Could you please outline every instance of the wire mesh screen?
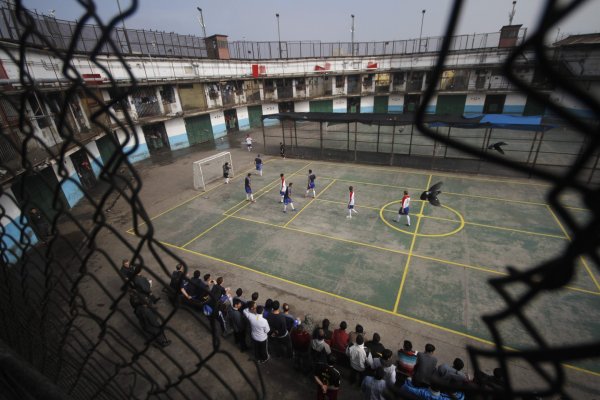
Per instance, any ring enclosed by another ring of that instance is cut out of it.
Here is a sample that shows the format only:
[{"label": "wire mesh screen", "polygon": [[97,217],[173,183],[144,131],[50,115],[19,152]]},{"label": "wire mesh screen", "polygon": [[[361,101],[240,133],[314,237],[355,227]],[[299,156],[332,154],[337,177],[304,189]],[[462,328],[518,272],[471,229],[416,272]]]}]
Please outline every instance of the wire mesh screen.
[{"label": "wire mesh screen", "polygon": [[[125,61],[120,59],[132,82],[131,86],[118,88],[110,73],[94,56],[106,50],[120,57],[122,49],[115,39],[115,26],[137,9],[138,1],[131,1],[131,7],[105,24],[95,13],[95,2],[80,2],[86,7],[79,23],[69,25],[69,35],[54,35],[52,29],[63,31],[64,27],[45,24],[18,1],[11,10],[10,31],[16,43],[0,42],[1,52],[20,68],[19,91],[9,84],[0,91],[2,131],[0,138],[2,201],[0,211],[2,237],[0,279],[0,385],[4,396],[15,398],[75,398],[96,399],[163,398],[263,398],[264,390],[259,369],[243,370],[232,356],[221,348],[220,333],[215,324],[216,306],[208,318],[197,310],[174,303],[174,308],[166,305],[169,297],[176,296],[168,279],[176,264],[184,262],[155,239],[152,224],[139,197],[142,181],[128,158],[140,145],[133,133],[133,109],[119,106],[131,95],[138,116],[153,116],[157,111],[156,92],[146,87],[138,87]],[[28,62],[27,43],[40,45],[61,62],[61,94],[53,95],[41,88],[26,66]],[[112,100],[105,102],[98,89],[86,84],[73,65],[74,53],[89,40],[90,62],[111,77]],[[130,220],[137,236],[130,236],[115,228],[111,222],[115,217]],[[88,144],[91,138],[103,135],[100,139],[110,151],[99,157]],[[97,239],[114,235],[116,244],[110,248],[99,246]],[[119,129],[124,136],[120,142],[112,130]],[[129,266],[116,256],[125,253]],[[90,21],[96,23],[92,32],[86,23]],[[84,108],[89,114],[89,120],[81,116]],[[124,208],[114,207],[119,199]],[[82,193],[82,200],[72,193]],[[79,201],[77,209],[69,207]]]}]

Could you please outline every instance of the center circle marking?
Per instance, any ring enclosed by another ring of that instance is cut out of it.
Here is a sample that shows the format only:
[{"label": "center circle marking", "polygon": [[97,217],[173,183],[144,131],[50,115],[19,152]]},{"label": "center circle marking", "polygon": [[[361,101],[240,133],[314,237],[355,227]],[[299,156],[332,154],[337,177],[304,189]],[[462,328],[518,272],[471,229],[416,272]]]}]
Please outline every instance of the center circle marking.
[{"label": "center circle marking", "polygon": [[[385,210],[391,205],[401,203],[402,200],[397,200],[388,203],[381,207],[379,214],[382,221],[391,228],[397,231],[408,234],[423,237],[443,237],[452,235],[457,233],[463,229],[465,225],[464,217],[457,211],[445,205],[441,205],[441,207],[446,209],[455,214],[458,218],[458,220],[452,222],[460,223],[458,227],[452,231],[446,233],[434,234],[429,234],[417,233],[402,229],[389,222],[383,215]],[[428,218],[422,215],[417,218]]]}]

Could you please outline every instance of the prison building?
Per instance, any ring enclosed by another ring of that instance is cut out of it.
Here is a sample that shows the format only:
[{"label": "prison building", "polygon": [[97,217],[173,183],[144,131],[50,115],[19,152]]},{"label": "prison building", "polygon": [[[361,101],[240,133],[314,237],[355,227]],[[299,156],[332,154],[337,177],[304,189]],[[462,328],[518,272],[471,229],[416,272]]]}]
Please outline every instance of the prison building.
[{"label": "prison building", "polygon": [[[219,34],[205,38],[152,31],[116,28],[109,42],[100,42],[101,27],[84,25],[84,35],[70,47],[76,22],[30,13],[40,34],[28,36],[24,64],[31,83],[22,75],[18,42],[24,29],[14,11],[3,6],[0,21],[0,121],[3,133],[0,143],[0,160],[7,168],[1,176],[4,196],[0,200],[10,221],[6,226],[24,224],[22,211],[10,199],[27,193],[50,218],[55,213],[54,200],[67,209],[81,201],[85,190],[94,187],[105,169],[118,164],[115,148],[120,145],[129,161],[135,163],[158,154],[216,141],[241,132],[256,129],[254,136],[278,138],[281,121],[268,115],[287,113],[394,114],[410,116],[420,107],[442,44],[443,37],[356,43],[294,42],[229,42],[227,35]],[[512,70],[518,79],[537,93],[537,98],[523,93],[502,71],[504,60],[526,39],[527,29],[519,25],[511,25],[494,32],[453,37],[446,67],[439,78],[435,95],[425,107],[426,113],[442,118],[461,118],[466,114],[504,114],[520,116],[553,116],[546,99],[583,118],[597,118],[583,105],[572,99],[543,73],[532,50],[525,48]],[[592,96],[598,98],[600,69],[594,61],[600,51],[599,34],[572,36],[548,46],[547,51],[561,73]],[[23,145],[38,174],[25,176],[21,172]],[[430,157],[455,157],[432,146]],[[84,83],[77,92],[68,90],[70,79]],[[537,133],[526,145],[534,149],[542,143]],[[415,131],[408,116],[405,132]],[[37,140],[25,141],[24,128]],[[61,55],[70,50],[67,64]],[[16,248],[15,243],[5,243],[6,248]],[[379,145],[366,151],[380,152]],[[52,194],[60,186],[56,200]]]}]

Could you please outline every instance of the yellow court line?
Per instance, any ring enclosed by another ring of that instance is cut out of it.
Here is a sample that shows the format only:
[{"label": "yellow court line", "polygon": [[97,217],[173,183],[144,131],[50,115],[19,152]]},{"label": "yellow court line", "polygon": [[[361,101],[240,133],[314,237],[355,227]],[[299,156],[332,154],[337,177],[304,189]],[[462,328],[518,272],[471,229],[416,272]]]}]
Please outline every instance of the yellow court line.
[{"label": "yellow court line", "polygon": [[[452,329],[433,323],[395,312],[379,307],[323,290],[315,288],[296,282],[245,266],[240,264],[215,257],[199,252],[179,247],[165,242],[161,242],[163,245],[226,264],[244,270],[253,272],[259,275],[265,276],[285,283],[329,296],[371,309],[401,318],[459,336],[470,339],[477,342],[492,346],[496,345],[494,342]],[[600,376],[598,373],[578,367],[567,364],[561,364],[576,371],[593,375]],[[511,351],[515,351],[515,349],[505,346],[504,349]]]},{"label": "yellow court line", "polygon": [[212,226],[199,234],[195,237],[180,247],[184,248],[210,231],[230,218],[229,216],[225,216],[227,217],[221,219],[220,221],[216,223]]},{"label": "yellow court line", "polygon": [[[401,296],[407,275],[411,258],[412,258],[413,251],[417,238],[417,234],[419,227],[421,219],[418,217],[413,237],[411,244],[403,273],[402,279],[400,285],[397,295],[393,311],[396,313],[397,312]],[[429,178],[426,187],[429,188],[432,179],[432,175],[429,175]],[[426,202],[422,202],[421,207],[420,214],[423,214],[424,207]]]},{"label": "yellow court line", "polygon": [[[435,175],[437,176],[479,181],[498,183],[506,183],[531,186],[552,187],[552,185],[548,184],[532,182],[526,182],[506,180],[490,178],[470,177],[442,172],[436,172]],[[373,166],[361,165],[360,168],[373,170],[377,171],[397,173],[397,172],[401,172],[405,174],[424,175],[428,175],[428,173],[419,172],[408,169],[393,167],[386,169]],[[329,162],[321,160],[315,163],[338,165],[349,167],[347,164],[333,162]]]},{"label": "yellow court line", "polygon": [[[291,177],[297,174],[304,169],[309,167],[312,163],[313,162],[309,162],[309,163],[299,169],[288,176],[289,177]],[[239,208],[232,213],[230,214],[226,214],[229,216],[233,216],[240,211],[249,205],[253,203],[249,202],[248,203]],[[256,199],[258,199],[269,192],[275,186],[273,186],[256,197]],[[266,187],[260,190],[259,191],[259,192],[264,189],[266,188]],[[277,183],[277,182],[278,181],[274,182]]]},{"label": "yellow court line", "polygon": [[[357,241],[337,237],[319,233],[312,232],[297,228],[285,227],[279,225],[250,218],[237,216],[230,216],[234,218],[253,223],[269,226],[276,228],[288,230],[304,234],[331,239],[337,241],[358,245],[360,246],[403,255],[409,255],[407,251],[392,249]],[[503,276],[506,276],[510,274],[499,271],[493,269],[465,264],[461,263],[413,253],[412,256],[416,258],[423,259],[458,267],[470,269],[486,273]],[[567,289],[593,295],[600,296],[600,293],[587,290],[575,287],[566,286],[563,288]]]},{"label": "yellow court line", "polygon": [[313,199],[300,210],[298,211],[294,217],[293,217],[285,224],[282,226],[285,228],[296,218],[313,202],[311,201],[318,199],[318,197],[328,189],[334,182],[335,184],[335,179],[329,184]]},{"label": "yellow court line", "polygon": [[[595,285],[597,290],[600,291],[600,286],[593,272],[589,267],[583,256],[580,256],[580,260],[581,260],[585,268]],[[571,242],[572,240],[570,236],[556,215],[550,206],[547,206],[547,208],[563,232],[566,238]]]}]

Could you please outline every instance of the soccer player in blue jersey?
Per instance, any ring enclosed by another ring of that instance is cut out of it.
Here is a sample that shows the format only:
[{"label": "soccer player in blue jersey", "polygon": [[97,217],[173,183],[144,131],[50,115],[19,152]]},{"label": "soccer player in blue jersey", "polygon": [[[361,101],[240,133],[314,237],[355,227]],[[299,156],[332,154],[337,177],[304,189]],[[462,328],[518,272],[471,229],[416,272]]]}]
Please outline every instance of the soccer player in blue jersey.
[{"label": "soccer player in blue jersey", "polygon": [[258,155],[255,159],[255,162],[256,170],[261,177],[262,175],[263,163],[261,158],[259,153]]},{"label": "soccer player in blue jersey", "polygon": [[284,195],[284,205],[283,212],[286,213],[287,211],[287,206],[290,205],[293,212],[295,210],[292,197],[292,187],[293,183],[290,182],[288,186],[286,188]]},{"label": "soccer player in blue jersey", "polygon": [[251,177],[251,173],[248,173],[246,178],[245,179],[245,185],[246,199],[247,201],[256,202],[253,197],[253,193],[252,193],[250,177]]},{"label": "soccer player in blue jersey", "polygon": [[313,193],[312,197],[314,198],[316,197],[315,184],[316,175],[309,169],[308,176],[308,182],[305,197],[308,197],[309,192],[312,191]]}]

